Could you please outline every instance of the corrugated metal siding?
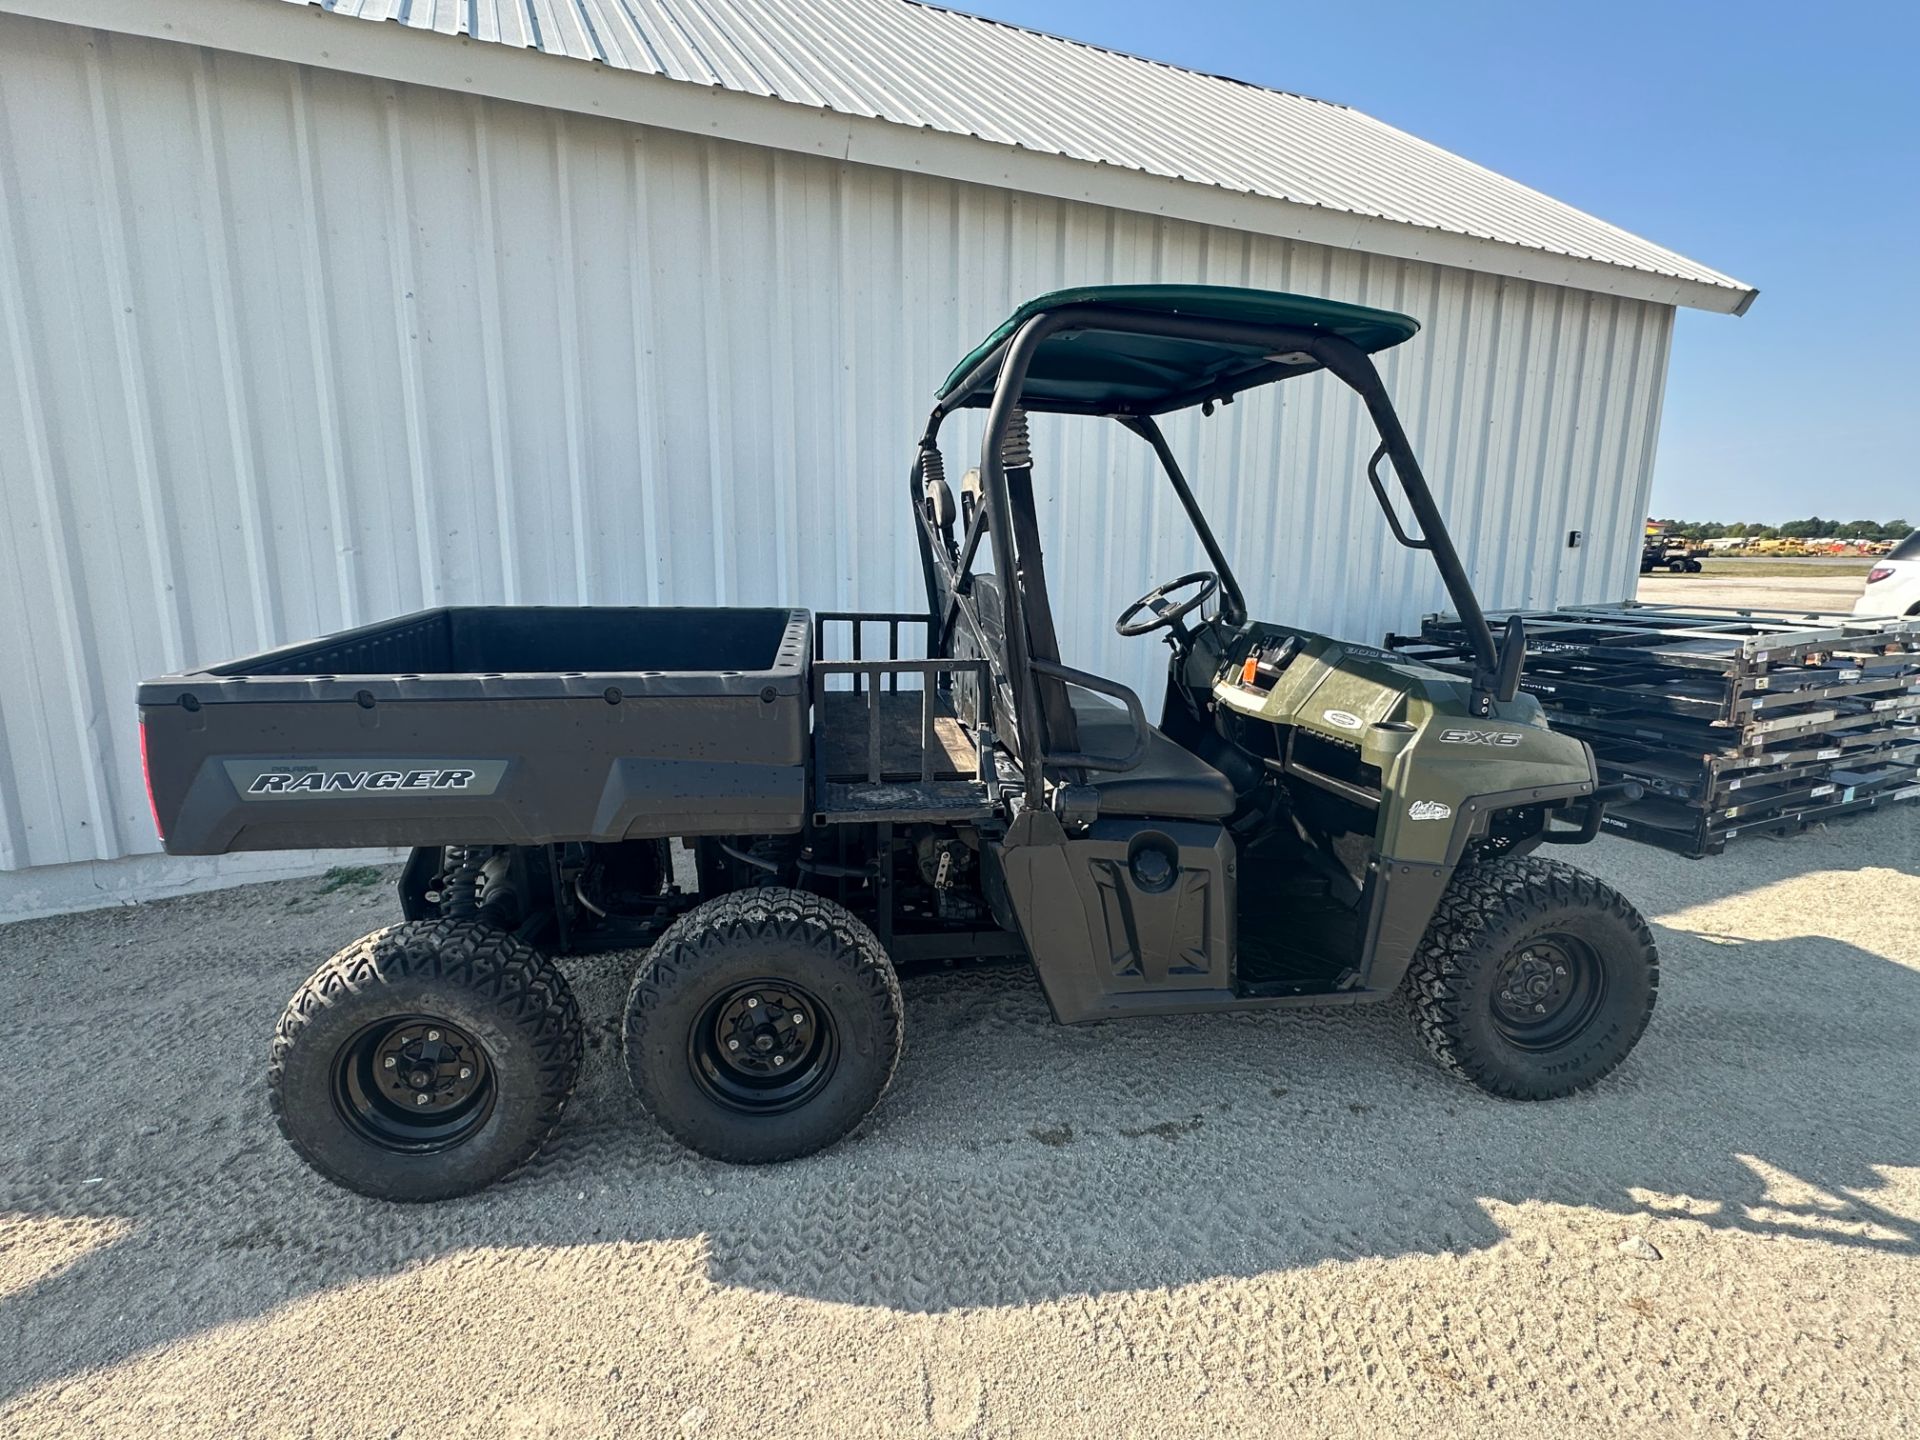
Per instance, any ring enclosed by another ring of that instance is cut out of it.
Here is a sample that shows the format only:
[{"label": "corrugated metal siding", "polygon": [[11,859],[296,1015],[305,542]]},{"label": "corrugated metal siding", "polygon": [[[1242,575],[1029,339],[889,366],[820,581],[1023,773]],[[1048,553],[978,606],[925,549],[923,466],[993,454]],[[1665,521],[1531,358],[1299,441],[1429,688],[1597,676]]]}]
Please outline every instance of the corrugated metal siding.
[{"label": "corrugated metal siding", "polygon": [[[152,851],[130,692],[137,678],[441,602],[798,603],[821,609],[911,603],[920,588],[903,479],[935,382],[1022,297],[1069,283],[1197,280],[1303,291],[1409,311],[1427,327],[1383,367],[1484,598],[1495,606],[1620,598],[1631,589],[1670,336],[1671,309],[391,85],[328,72],[0,16],[0,615],[0,869]],[[1362,480],[1368,442],[1357,402],[1317,377],[1169,427],[1260,613],[1371,640],[1444,602],[1429,565],[1394,548]],[[1159,646],[1114,638],[1109,621],[1127,600],[1201,560],[1144,447],[1109,423],[1036,421],[1052,576],[1068,659],[1158,693]],[[951,472],[971,463],[955,433]]]},{"label": "corrugated metal siding", "polygon": [[910,0],[618,0],[291,0],[347,16],[602,63],[610,67],[985,140],[1227,189],[1742,290],[1744,284],[1348,107],[1209,75]]}]

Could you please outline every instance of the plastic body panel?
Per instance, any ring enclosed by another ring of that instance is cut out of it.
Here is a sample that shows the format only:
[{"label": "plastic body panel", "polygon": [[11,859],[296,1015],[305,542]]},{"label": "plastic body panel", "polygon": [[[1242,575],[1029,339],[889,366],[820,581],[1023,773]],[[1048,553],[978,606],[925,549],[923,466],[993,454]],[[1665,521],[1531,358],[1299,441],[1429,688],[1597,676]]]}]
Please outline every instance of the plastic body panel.
[{"label": "plastic body panel", "polygon": [[1083,837],[1064,837],[1051,816],[1024,816],[996,857],[1017,924],[1056,1019],[1068,1024],[1130,1014],[1171,1013],[1232,1003],[1237,874],[1233,841],[1220,824],[1117,819],[1097,820]]},{"label": "plastic body panel", "polygon": [[[1527,694],[1494,705],[1485,719],[1471,716],[1469,682],[1387,651],[1277,626],[1256,624],[1235,636],[1215,677],[1213,697],[1226,712],[1277,727],[1281,736],[1310,736],[1318,747],[1340,746],[1354,758],[1357,772],[1374,780],[1373,845],[1364,880],[1365,936],[1360,961],[1362,983],[1373,991],[1396,986],[1431,919],[1433,910],[1469,846],[1487,833],[1495,816],[1517,807],[1558,804],[1590,796],[1598,783],[1592,754],[1583,742],[1549,729],[1538,702]],[[1254,686],[1242,682],[1243,665],[1250,652],[1285,637],[1296,647],[1277,675]]]},{"label": "plastic body panel", "polygon": [[[1484,831],[1488,814],[1518,804],[1557,802],[1590,794],[1598,780],[1591,754],[1582,742],[1549,729],[1537,700],[1526,694],[1494,705],[1491,716],[1475,719],[1468,710],[1470,687],[1465,680],[1385,651],[1274,626],[1256,625],[1236,638],[1214,684],[1214,700],[1228,711],[1353,750],[1360,763],[1379,776],[1375,854],[1383,861],[1452,865],[1475,834]],[[1237,676],[1250,647],[1274,636],[1294,636],[1299,648],[1268,689],[1239,684]]]},{"label": "plastic body panel", "polygon": [[[240,661],[147,682],[138,690],[154,806],[169,854],[209,854],[264,849],[538,843],[800,830],[807,810],[809,615],[803,611],[755,610],[510,608],[430,611]],[[546,656],[552,670],[494,669],[487,662],[526,664]],[[347,669],[379,661],[393,669]]]}]

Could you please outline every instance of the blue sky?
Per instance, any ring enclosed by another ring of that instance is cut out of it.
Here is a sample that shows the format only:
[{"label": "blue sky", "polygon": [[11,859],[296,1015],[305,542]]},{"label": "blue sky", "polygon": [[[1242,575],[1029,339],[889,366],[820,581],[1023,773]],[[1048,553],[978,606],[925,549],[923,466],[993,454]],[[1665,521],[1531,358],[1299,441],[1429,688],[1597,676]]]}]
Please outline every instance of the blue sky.
[{"label": "blue sky", "polygon": [[1353,106],[1756,286],[1762,293],[1745,318],[1682,311],[1678,319],[1654,490],[1654,512],[1688,518],[1775,522],[1805,516],[1920,520],[1920,476],[1902,454],[1920,417],[1920,193],[1920,2],[1861,0],[1836,5],[1628,0],[1574,5],[1552,0],[1374,0],[1361,4],[1330,0],[957,0],[957,8]]}]

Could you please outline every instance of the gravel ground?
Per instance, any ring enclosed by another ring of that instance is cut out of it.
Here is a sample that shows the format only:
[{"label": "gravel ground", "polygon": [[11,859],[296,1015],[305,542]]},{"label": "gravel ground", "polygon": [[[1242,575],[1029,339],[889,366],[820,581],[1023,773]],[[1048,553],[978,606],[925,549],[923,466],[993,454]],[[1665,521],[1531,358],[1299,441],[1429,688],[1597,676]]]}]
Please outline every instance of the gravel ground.
[{"label": "gravel ground", "polygon": [[1809,563],[1804,574],[1749,576],[1712,573],[1684,574],[1657,573],[1639,578],[1636,597],[1643,603],[1850,613],[1865,587],[1864,571],[1825,575],[1814,563]]},{"label": "gravel ground", "polygon": [[675,1150],[628,1102],[613,1029],[632,955],[569,965],[592,1029],[585,1087],[547,1154],[528,1172],[471,1200],[411,1209],[356,1199],[305,1172],[273,1131],[261,1089],[265,1041],[284,998],[323,955],[396,914],[385,884],[261,886],[0,929],[0,1089],[12,1102],[0,1163],[0,1433],[27,1435],[763,1435],[1656,1434],[1902,1436],[1920,1428],[1920,826],[1898,811],[1693,863],[1604,839],[1584,859],[1648,911],[1665,959],[1660,1008],[1636,1057],[1594,1092],[1548,1105],[1501,1104],[1447,1078],[1423,1056],[1402,1005],[1055,1028],[1030,977],[1004,966],[909,977],[909,1056],[880,1112],[829,1154],[771,1169],[730,1169]]}]

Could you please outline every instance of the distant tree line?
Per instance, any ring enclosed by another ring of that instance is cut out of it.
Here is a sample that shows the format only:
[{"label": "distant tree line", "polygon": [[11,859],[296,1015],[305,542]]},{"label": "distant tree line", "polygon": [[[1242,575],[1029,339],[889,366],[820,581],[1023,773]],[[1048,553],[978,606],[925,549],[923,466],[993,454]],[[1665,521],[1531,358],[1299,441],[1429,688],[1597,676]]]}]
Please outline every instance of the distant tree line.
[{"label": "distant tree line", "polygon": [[1897,540],[1910,534],[1914,528],[1905,518],[1885,521],[1859,520],[1844,522],[1816,516],[1779,525],[1662,520],[1669,536],[1699,540],[1728,538],[1785,539]]}]

